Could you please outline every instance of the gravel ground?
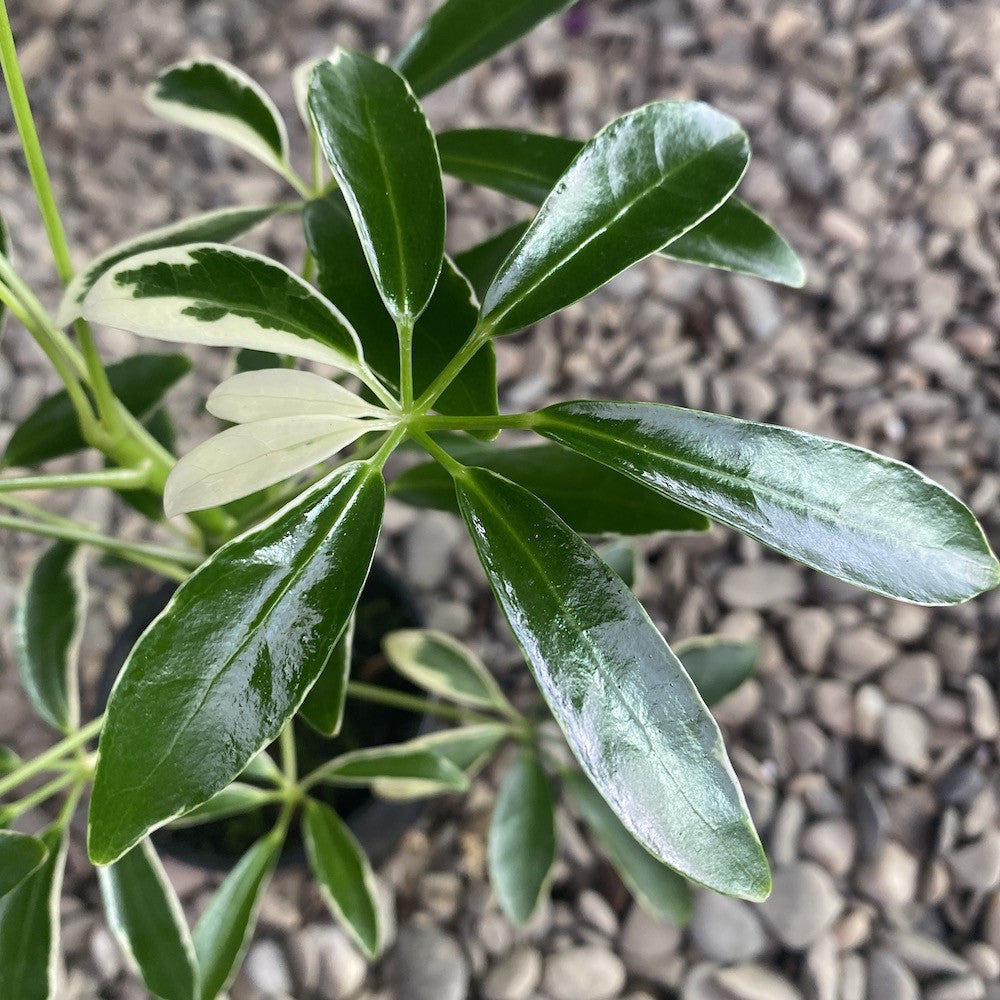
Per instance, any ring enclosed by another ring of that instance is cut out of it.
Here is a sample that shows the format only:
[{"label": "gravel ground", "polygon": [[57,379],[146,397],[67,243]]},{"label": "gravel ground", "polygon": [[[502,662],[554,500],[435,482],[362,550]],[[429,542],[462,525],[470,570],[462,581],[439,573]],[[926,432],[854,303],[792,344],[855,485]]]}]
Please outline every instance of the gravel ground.
[{"label": "gravel ground", "polygon": [[[678,993],[687,1000],[975,1000],[1000,997],[1000,861],[997,685],[1000,597],[995,593],[960,608],[928,611],[872,597],[765,554],[756,544],[716,529],[705,538],[646,541],[640,595],[670,639],[714,630],[760,640],[760,674],[719,708],[734,761],[775,869],[775,892],[759,907],[702,893],[689,931],[659,924],[637,909],[566,813],[552,897],[525,931],[506,924],[484,880],[484,838],[494,786],[488,773],[462,802],[437,803],[379,874],[394,944],[369,970],[300,873],[281,873],[263,906],[260,928],[231,998],[482,1000],[639,1000]],[[994,2],[592,0],[578,32],[557,21],[428,102],[436,125],[510,124],[587,135],[622,110],[658,96],[700,97],[741,119],[756,152],[742,192],[787,234],[806,262],[810,280],[801,292],[658,261],[637,267],[602,293],[498,348],[503,405],[522,408],[582,395],[661,400],[783,423],[859,443],[912,462],[967,500],[997,540],[1000,487],[1000,374],[996,362],[1000,237],[1000,7]],[[130,233],[213,205],[281,196],[280,182],[222,145],[156,122],[142,109],[137,90],[163,63],[207,52],[231,59],[262,80],[294,122],[286,68],[334,43],[394,46],[420,18],[428,1],[336,0],[125,3],[120,0],[30,0],[14,11],[26,72],[70,234],[81,259]],[[525,680],[467,541],[453,520],[390,508],[385,555],[412,579],[431,625],[468,637],[515,687]],[[96,885],[76,845],[62,908],[68,966],[64,997],[141,998],[98,914]],[[54,298],[49,263],[7,113],[2,111],[0,198],[26,278]],[[12,327],[0,358],[0,438],[53,382],[29,341]],[[143,577],[98,571],[85,647],[93,674]],[[456,246],[466,245],[517,215],[512,204],[455,188],[450,202]],[[0,737],[31,753],[48,738],[26,722],[4,630]],[[37,548],[29,539],[4,537],[0,612],[7,621],[13,594]],[[170,861],[170,873],[194,917],[217,878]],[[73,512],[133,534],[137,525],[105,496],[87,493]],[[174,412],[194,416],[223,363],[204,358],[204,379],[174,391]],[[293,229],[283,225],[255,244],[293,261],[298,248]],[[109,356],[136,350],[132,337],[108,331],[101,338]],[[194,420],[184,446],[205,435],[208,423]]]}]

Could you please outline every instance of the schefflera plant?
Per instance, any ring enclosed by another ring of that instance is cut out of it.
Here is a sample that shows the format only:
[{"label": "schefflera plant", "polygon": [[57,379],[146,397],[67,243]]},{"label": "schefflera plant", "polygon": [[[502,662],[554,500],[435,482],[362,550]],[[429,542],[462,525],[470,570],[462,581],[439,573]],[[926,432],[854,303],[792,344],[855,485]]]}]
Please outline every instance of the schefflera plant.
[{"label": "schefflera plant", "polygon": [[[58,893],[67,828],[92,766],[82,748],[101,731],[87,835],[112,926],[152,992],[166,998],[215,997],[231,979],[292,818],[300,813],[309,861],[332,907],[367,955],[379,952],[380,931],[369,863],[342,819],[313,795],[317,784],[362,785],[395,797],[466,788],[469,771],[504,739],[522,747],[501,788],[488,851],[499,898],[512,919],[526,920],[544,888],[554,848],[549,821],[553,767],[633,890],[657,911],[683,916],[681,876],[728,894],[760,900],[771,887],[767,863],[707,703],[720,692],[670,649],[618,573],[581,536],[705,530],[716,520],[820,571],[893,598],[925,604],[956,604],[998,584],[998,565],[972,515],[956,498],[909,467],[858,448],[787,429],[659,404],[572,400],[529,413],[499,413],[493,344],[579,300],[650,253],[799,286],[803,270],[782,237],[734,195],[749,158],[747,137],[732,119],[699,102],[658,101],[622,116],[588,142],[494,128],[432,133],[417,99],[513,40],[566,3],[446,1],[389,66],[347,49],[295,71],[294,83],[315,156],[310,183],[291,168],[286,127],[261,87],[220,60],[194,60],[167,69],[150,87],[149,105],[168,118],[227,138],[284,176],[301,197],[287,204],[225,208],[161,228],[104,253],[74,277],[3,19],[0,54],[66,295],[54,323],[0,254],[0,298],[45,347],[67,387],[19,426],[4,455],[5,465],[32,465],[90,444],[113,465],[102,472],[9,479],[3,489],[108,486],[155,522],[164,508],[191,543],[187,550],[108,539],[21,503],[0,524],[62,539],[36,566],[17,625],[27,694],[66,739],[31,762],[3,761],[0,795],[51,767],[63,773],[6,810],[2,822],[68,788],[61,815],[40,838],[0,831],[0,995],[45,996],[52,991],[50,902]],[[440,642],[432,669],[411,649],[394,660],[411,679],[457,703],[433,709],[466,725],[407,744],[348,753],[300,777],[291,725],[297,716],[329,736],[339,731],[349,696],[398,705],[407,699],[349,678],[351,622],[378,540],[387,492],[416,505],[456,511],[466,522],[492,588],[576,764],[560,768],[549,728],[514,711],[481,670],[442,676]],[[72,670],[81,606],[79,545],[103,548],[177,578],[181,586],[132,651],[101,718],[81,725]],[[190,935],[148,837],[162,825],[195,823],[277,801],[279,821],[237,864]],[[239,348],[238,373],[211,392],[208,410],[233,425],[175,462],[161,396],[190,367],[182,356],[137,356],[104,368],[87,320],[172,342]],[[538,207],[533,217],[453,257],[446,256],[443,172]],[[272,259],[227,244],[277,213],[301,213],[308,251],[302,277]],[[385,484],[385,462],[402,445],[423,449],[429,459]],[[509,448],[494,439],[506,429],[539,434],[546,442]],[[278,741],[282,768],[263,750]],[[60,328],[74,324],[79,352]]]}]

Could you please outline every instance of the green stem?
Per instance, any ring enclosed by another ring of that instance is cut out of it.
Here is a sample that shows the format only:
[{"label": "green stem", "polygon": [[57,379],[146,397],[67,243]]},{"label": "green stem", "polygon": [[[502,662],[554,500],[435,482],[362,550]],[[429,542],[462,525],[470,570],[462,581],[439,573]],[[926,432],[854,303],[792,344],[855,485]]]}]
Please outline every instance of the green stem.
[{"label": "green stem", "polygon": [[490,416],[485,415],[469,416],[422,416],[410,425],[424,431],[447,430],[474,430],[529,429],[534,423],[535,413],[519,413],[517,414]]},{"label": "green stem", "polygon": [[83,792],[85,786],[87,782],[85,778],[78,778],[77,782],[71,789],[62,807],[56,821],[57,826],[64,829],[68,828]]},{"label": "green stem", "polygon": [[460,723],[494,723],[498,721],[495,717],[456,706],[447,705],[405,693],[361,682],[349,681],[346,690],[347,696],[353,699],[402,709],[420,714],[434,715],[447,720]]},{"label": "green stem", "polygon": [[105,719],[101,716],[67,737],[36,758],[25,763],[0,780],[0,795],[3,795],[35,775],[45,771],[53,764],[85,744],[99,733]]},{"label": "green stem", "polygon": [[147,487],[149,476],[149,462],[136,469],[109,469],[90,472],[32,476],[9,478],[0,477],[0,493],[42,489],[73,489],[87,487],[102,487],[125,491],[140,489]]},{"label": "green stem", "polygon": [[372,465],[382,468],[390,455],[405,436],[407,432],[407,428],[404,424],[400,424],[391,430],[372,457],[368,460]]},{"label": "green stem", "polygon": [[203,559],[200,554],[155,545],[123,541],[89,529],[33,521],[23,518],[0,514],[0,528],[16,531],[22,531],[40,536],[89,545],[127,558],[133,555],[195,569],[200,565]]},{"label": "green stem", "polygon": [[18,801],[0,810],[5,822],[9,823],[25,812],[44,802],[71,784],[79,780],[79,772],[75,767],[74,770],[59,776]]},{"label": "green stem", "polygon": [[412,409],[413,403],[413,331],[414,323],[412,317],[404,317],[399,324],[398,329],[400,365],[400,402],[403,410],[408,411]]},{"label": "green stem", "polygon": [[457,353],[414,404],[413,412],[418,415],[425,414],[461,371],[472,359],[479,350],[490,338],[491,327],[487,326],[483,327],[477,326]]},{"label": "green stem", "polygon": [[282,760],[282,772],[288,785],[295,785],[298,777],[297,766],[297,758],[293,725],[290,719],[281,732],[279,737]]},{"label": "green stem", "polygon": [[421,444],[428,452],[434,458],[456,479],[464,479],[467,475],[467,467],[450,455],[443,449],[426,433],[416,428],[411,428],[411,436]]}]

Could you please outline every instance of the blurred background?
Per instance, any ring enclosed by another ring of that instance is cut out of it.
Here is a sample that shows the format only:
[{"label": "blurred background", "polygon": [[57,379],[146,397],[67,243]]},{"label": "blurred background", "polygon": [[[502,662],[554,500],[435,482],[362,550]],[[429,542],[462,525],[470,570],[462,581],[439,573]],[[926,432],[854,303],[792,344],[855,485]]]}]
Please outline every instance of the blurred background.
[{"label": "blurred background", "polygon": [[[553,897],[525,932],[504,922],[483,878],[484,837],[494,786],[486,773],[465,802],[435,804],[379,875],[395,931],[387,958],[369,971],[298,872],[283,872],[265,901],[258,935],[232,998],[411,1000],[639,1000],[679,994],[688,1000],[970,1000],[1000,997],[1000,715],[997,698],[1000,598],[998,592],[956,609],[930,610],[890,603],[765,554],[757,545],[718,528],[704,538],[645,540],[639,595],[670,640],[712,631],[760,641],[760,675],[719,707],[729,746],[776,873],[774,896],[760,907],[701,894],[688,932],[654,922],[635,906],[565,813]],[[434,126],[506,125],[587,137],[616,115],[653,98],[700,98],[735,116],[748,131],[755,156],[739,193],[786,235],[806,263],[807,285],[798,291],[654,259],[636,267],[590,299],[498,346],[502,407],[523,409],[584,395],[674,402],[826,434],[906,459],[965,499],[1000,543],[1000,375],[996,351],[1000,309],[1000,6],[995,1],[807,0],[588,0],[426,101]],[[122,238],[210,207],[288,197],[282,181],[227,145],[158,121],[142,105],[141,90],[163,65],[208,53],[231,61],[263,83],[286,116],[299,164],[308,153],[291,100],[290,67],[339,44],[392,53],[435,4],[429,0],[289,0],[280,3],[87,0],[20,0],[11,12],[31,98],[78,264]],[[429,624],[465,638],[517,686],[526,676],[457,520],[390,507],[384,556],[410,579]],[[76,844],[63,906],[68,998],[141,998],[100,918],[96,886]],[[23,275],[54,304],[58,292],[6,101],[0,108],[0,203]],[[12,325],[0,351],[0,442],[54,383],[34,344]],[[450,247],[461,250],[527,213],[522,205],[450,184]],[[143,581],[95,571],[98,596],[86,638],[89,661],[98,665]],[[203,397],[225,372],[225,359],[204,351],[197,372],[170,396],[186,448],[208,435]],[[49,737],[27,727],[4,628],[0,739],[30,752]],[[0,611],[5,621],[36,544],[7,535],[0,551]],[[131,515],[97,490],[76,499],[73,514],[133,534]],[[170,873],[194,916],[219,877],[170,861]],[[294,223],[286,219],[247,244],[293,262],[302,251]],[[139,349],[130,335],[101,331],[109,358]]]}]

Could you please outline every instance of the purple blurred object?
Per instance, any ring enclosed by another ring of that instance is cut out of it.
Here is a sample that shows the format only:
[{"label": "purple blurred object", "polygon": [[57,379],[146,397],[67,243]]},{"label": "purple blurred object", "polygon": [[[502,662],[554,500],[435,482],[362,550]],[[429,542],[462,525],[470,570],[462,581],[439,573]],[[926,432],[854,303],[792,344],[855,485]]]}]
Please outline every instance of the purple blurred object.
[{"label": "purple blurred object", "polygon": [[565,15],[563,24],[565,33],[571,37],[575,37],[583,35],[587,30],[589,19],[586,3],[580,2],[571,7]]}]

